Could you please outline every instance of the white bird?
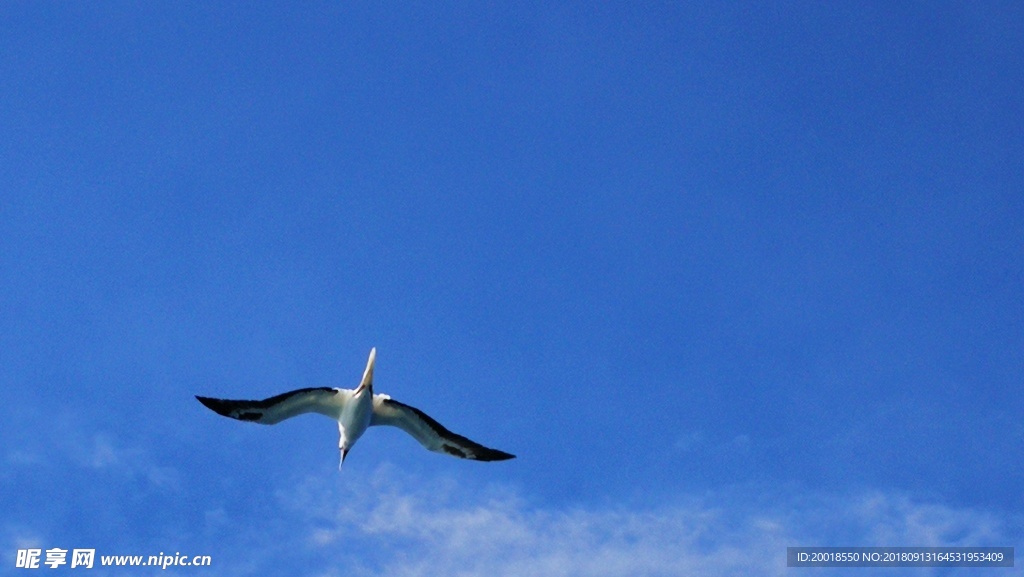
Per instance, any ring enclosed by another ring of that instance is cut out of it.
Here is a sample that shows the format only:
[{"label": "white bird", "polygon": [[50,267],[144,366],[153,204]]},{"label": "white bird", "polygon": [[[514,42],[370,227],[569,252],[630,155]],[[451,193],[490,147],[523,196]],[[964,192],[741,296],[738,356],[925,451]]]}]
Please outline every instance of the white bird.
[{"label": "white bird", "polygon": [[398,427],[411,435],[429,450],[462,458],[481,461],[497,461],[515,458],[512,454],[486,447],[452,432],[418,409],[392,399],[387,394],[373,394],[373,374],[376,352],[374,347],[370,353],[361,383],[356,389],[346,389],[323,387],[298,389],[261,400],[230,400],[196,396],[201,403],[218,414],[239,420],[271,425],[301,414],[315,412],[337,420],[339,429],[340,470],[346,456],[356,442],[370,426],[387,425]]}]

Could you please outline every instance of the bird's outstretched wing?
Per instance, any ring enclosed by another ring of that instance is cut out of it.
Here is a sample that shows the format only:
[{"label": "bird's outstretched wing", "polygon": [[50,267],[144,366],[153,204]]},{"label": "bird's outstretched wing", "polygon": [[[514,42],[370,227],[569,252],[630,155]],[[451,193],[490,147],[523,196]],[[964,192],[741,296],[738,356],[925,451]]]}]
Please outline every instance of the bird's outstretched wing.
[{"label": "bird's outstretched wing", "polygon": [[385,395],[375,395],[373,402],[373,413],[370,426],[385,425],[398,427],[411,435],[429,450],[462,458],[483,461],[494,461],[512,459],[514,455],[498,450],[489,448],[450,431],[428,415],[416,408],[394,400]]},{"label": "bird's outstretched wing", "polygon": [[201,403],[218,414],[235,419],[270,425],[304,413],[315,412],[337,419],[348,397],[339,389],[324,387],[299,389],[261,400],[230,400],[196,396]]}]

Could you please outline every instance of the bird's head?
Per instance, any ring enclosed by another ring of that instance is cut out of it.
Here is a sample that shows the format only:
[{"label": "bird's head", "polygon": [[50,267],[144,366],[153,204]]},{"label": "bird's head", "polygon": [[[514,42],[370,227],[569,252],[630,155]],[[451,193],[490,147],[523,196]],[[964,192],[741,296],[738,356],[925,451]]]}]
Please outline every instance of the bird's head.
[{"label": "bird's head", "polygon": [[339,471],[341,471],[345,458],[350,449],[349,447],[342,446],[340,448],[340,452]]},{"label": "bird's head", "polygon": [[357,438],[354,439],[349,437],[346,433],[345,425],[339,421],[338,425],[339,431],[339,443],[340,459],[338,468],[340,472],[347,455],[356,442]]}]

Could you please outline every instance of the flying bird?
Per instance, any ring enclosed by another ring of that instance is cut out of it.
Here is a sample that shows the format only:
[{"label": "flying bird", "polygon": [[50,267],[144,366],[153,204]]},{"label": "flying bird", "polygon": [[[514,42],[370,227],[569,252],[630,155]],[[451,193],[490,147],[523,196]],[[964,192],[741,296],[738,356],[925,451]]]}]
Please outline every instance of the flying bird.
[{"label": "flying bird", "polygon": [[373,394],[373,374],[376,351],[372,348],[360,385],[355,389],[346,389],[323,387],[298,389],[261,400],[230,400],[196,396],[198,401],[218,414],[238,420],[271,425],[301,414],[315,412],[337,420],[339,430],[340,470],[349,451],[370,426],[386,425],[398,427],[408,433],[429,450],[461,458],[482,461],[496,461],[512,459],[514,455],[484,446],[449,430],[420,410],[395,400],[386,394]]}]

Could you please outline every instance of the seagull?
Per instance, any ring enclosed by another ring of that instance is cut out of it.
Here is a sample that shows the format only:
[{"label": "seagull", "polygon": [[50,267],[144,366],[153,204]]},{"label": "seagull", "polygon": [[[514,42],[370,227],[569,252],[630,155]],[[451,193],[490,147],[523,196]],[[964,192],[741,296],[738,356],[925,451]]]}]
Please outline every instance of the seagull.
[{"label": "seagull", "polygon": [[465,459],[481,461],[499,461],[515,458],[512,454],[489,448],[452,432],[419,409],[395,400],[386,394],[373,394],[373,374],[376,351],[372,348],[360,385],[355,389],[320,387],[298,389],[261,400],[233,400],[205,397],[196,395],[196,399],[208,408],[225,417],[267,425],[272,425],[304,413],[315,412],[337,420],[339,430],[340,470],[349,451],[370,426],[385,425],[397,427],[408,433],[429,450]]}]

